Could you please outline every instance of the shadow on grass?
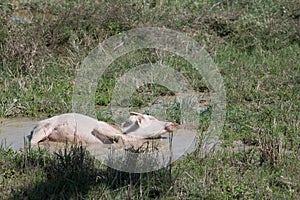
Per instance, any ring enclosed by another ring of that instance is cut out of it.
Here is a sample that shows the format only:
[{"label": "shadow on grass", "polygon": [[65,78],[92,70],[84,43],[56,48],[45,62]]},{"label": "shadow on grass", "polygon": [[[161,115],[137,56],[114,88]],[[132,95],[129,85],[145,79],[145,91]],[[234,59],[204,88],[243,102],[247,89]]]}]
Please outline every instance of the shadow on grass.
[{"label": "shadow on grass", "polygon": [[118,198],[124,199],[139,198],[157,198],[166,194],[166,191],[170,190],[172,179],[171,168],[165,168],[154,172],[144,173],[129,173],[116,170],[105,166],[93,157],[90,154],[84,147],[75,145],[58,151],[46,159],[40,154],[47,154],[47,152],[36,150],[25,151],[23,157],[23,170],[24,176],[34,176],[34,172],[41,171],[42,177],[29,177],[25,178],[26,182],[21,184],[22,186],[11,193],[10,199],[74,199],[93,198],[97,199]]}]

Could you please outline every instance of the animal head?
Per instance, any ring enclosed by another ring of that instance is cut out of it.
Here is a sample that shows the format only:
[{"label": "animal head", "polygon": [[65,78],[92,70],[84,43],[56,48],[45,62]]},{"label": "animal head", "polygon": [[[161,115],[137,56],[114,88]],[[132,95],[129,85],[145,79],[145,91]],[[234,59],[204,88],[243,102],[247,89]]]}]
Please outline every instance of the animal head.
[{"label": "animal head", "polygon": [[174,123],[170,122],[161,121],[152,116],[139,113],[135,112],[130,112],[131,115],[129,119],[121,125],[122,133],[125,134],[131,135],[138,138],[157,138],[161,136],[163,134],[168,132],[172,132],[174,129]]}]

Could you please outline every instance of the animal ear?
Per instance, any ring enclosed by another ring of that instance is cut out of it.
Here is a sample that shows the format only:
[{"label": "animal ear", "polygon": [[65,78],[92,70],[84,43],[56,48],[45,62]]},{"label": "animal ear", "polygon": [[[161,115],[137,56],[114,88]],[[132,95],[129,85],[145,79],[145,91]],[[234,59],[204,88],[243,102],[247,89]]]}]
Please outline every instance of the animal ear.
[{"label": "animal ear", "polygon": [[130,112],[131,116],[132,115],[140,116],[144,118],[143,114],[136,112]]},{"label": "animal ear", "polygon": [[140,126],[142,122],[142,121],[144,118],[144,116],[143,115],[139,115],[137,119],[137,124]]}]

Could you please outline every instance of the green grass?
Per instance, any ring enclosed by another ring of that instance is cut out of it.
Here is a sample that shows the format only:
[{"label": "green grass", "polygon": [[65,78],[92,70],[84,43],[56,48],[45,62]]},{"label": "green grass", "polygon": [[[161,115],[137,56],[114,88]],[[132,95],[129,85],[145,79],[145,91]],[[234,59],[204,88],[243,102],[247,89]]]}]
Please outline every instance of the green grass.
[{"label": "green grass", "polygon": [[289,199],[297,199],[299,195],[299,157],[295,154],[281,154],[285,156],[276,164],[262,161],[260,153],[255,150],[236,152],[227,151],[211,155],[203,159],[197,159],[197,153],[191,154],[183,160],[178,161],[169,168],[164,168],[154,172],[138,174],[122,172],[106,167],[98,162],[83,148],[79,146],[71,146],[70,148],[64,149],[56,154],[52,154],[41,150],[34,150],[17,153],[7,149],[0,148],[1,158],[1,183],[1,199],[12,199],[27,198],[31,199],[72,198],[120,199],[129,198],[134,199],[169,198],[232,199],[260,199],[265,198],[276,199],[280,198]]},{"label": "green grass", "polygon": [[[50,116],[72,111],[71,101],[74,85],[75,71],[89,52],[101,42],[113,35],[133,28],[149,26],[162,26],[185,33],[204,45],[216,64],[224,80],[227,98],[227,113],[224,129],[221,136],[224,152],[212,154],[205,158],[200,158],[196,152],[173,164],[171,176],[168,169],[139,175],[112,171],[101,165],[83,150],[76,148],[78,154],[84,156],[84,160],[78,160],[77,154],[66,154],[61,157],[38,151],[19,153],[1,148],[0,167],[0,198],[19,199],[26,195],[30,199],[46,198],[145,199],[155,198],[180,199],[300,199],[299,173],[300,165],[299,155],[300,137],[299,130],[300,116],[299,112],[300,98],[300,29],[299,16],[300,4],[298,0],[212,1],[133,1],[126,3],[122,1],[49,2],[34,0],[9,2],[5,0],[0,2],[0,110],[2,119],[20,116]],[[153,63],[160,62],[177,70],[186,76],[194,90],[198,92],[207,92],[208,89],[201,77],[184,59],[170,53],[152,49],[131,52],[116,60],[99,79],[95,102],[96,108],[109,105],[116,79],[134,67],[144,63]],[[163,87],[148,85],[137,90],[131,98],[131,109],[150,105],[163,96],[172,96],[172,92]],[[210,111],[200,114],[201,130],[207,129],[210,119]],[[175,104],[167,112],[169,119],[179,122],[178,109]],[[232,151],[237,141],[243,141],[246,150],[240,152]],[[112,120],[99,111],[98,118],[107,121]],[[70,166],[75,166],[71,170],[62,163],[67,157]],[[84,168],[74,168],[80,162]],[[56,185],[54,180],[55,176],[59,178]],[[79,180],[76,171],[83,179]],[[47,191],[44,197],[42,190]]]}]

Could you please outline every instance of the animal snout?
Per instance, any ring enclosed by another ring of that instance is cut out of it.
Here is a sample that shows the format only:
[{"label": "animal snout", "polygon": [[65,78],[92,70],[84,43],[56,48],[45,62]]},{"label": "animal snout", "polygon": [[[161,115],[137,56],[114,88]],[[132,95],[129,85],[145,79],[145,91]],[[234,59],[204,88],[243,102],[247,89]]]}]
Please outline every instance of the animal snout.
[{"label": "animal snout", "polygon": [[169,132],[173,132],[174,130],[174,123],[170,122],[168,122],[165,127],[166,131]]}]

